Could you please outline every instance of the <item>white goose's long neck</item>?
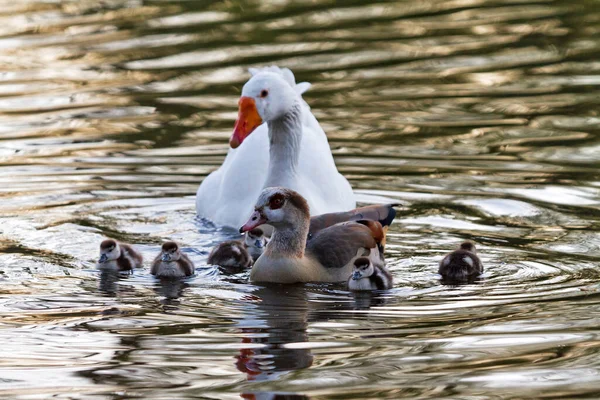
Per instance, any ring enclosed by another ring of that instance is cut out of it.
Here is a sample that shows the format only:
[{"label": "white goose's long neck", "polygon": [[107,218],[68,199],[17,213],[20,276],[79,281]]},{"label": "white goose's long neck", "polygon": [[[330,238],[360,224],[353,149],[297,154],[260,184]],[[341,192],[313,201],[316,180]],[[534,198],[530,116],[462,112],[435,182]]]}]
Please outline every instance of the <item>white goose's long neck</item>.
[{"label": "white goose's long neck", "polygon": [[289,112],[279,119],[268,122],[270,146],[270,156],[268,172],[265,187],[282,186],[287,186],[293,179],[297,172],[302,134],[302,125],[301,121],[302,113],[301,105],[298,100]]}]

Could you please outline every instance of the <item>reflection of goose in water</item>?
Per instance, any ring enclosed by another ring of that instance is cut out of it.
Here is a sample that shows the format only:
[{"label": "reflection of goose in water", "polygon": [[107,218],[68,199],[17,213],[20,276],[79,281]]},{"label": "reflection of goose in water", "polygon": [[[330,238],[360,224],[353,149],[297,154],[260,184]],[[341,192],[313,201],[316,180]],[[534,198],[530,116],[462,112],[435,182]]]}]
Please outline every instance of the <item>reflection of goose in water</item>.
[{"label": "reflection of goose in water", "polygon": [[184,280],[176,279],[165,278],[161,278],[158,284],[154,290],[157,294],[166,298],[166,300],[175,300],[183,295],[183,290],[189,286]]},{"label": "reflection of goose in water", "polygon": [[290,348],[290,344],[304,343],[309,341],[307,330],[308,324],[309,305],[305,286],[283,285],[261,287],[251,294],[256,302],[249,306],[243,319],[239,322],[239,326],[244,335],[241,343],[256,344],[261,344],[265,347],[250,346],[241,350],[237,358],[236,366],[242,372],[246,373],[249,380],[267,380],[274,379],[286,372],[311,367],[313,360],[310,348]]},{"label": "reflection of goose in water", "polygon": [[[157,294],[165,298],[161,303],[170,303],[183,295],[183,290],[189,286],[185,280],[165,278],[161,278],[154,289]],[[119,291],[119,280],[128,278],[128,275],[124,275],[114,271],[105,270],[107,271],[101,271],[99,281],[98,290],[103,293],[110,296],[116,296]]]},{"label": "reflection of goose in water", "polygon": [[102,270],[100,274],[99,285],[99,291],[109,295],[113,295],[113,296],[117,294],[118,288],[117,282],[119,279],[119,273],[109,270]]},{"label": "reflection of goose in water", "polygon": [[119,281],[129,279],[132,271],[119,271],[108,269],[104,270],[100,270],[100,274],[98,286],[98,290],[101,292],[111,296],[116,296],[119,291],[124,289],[119,287]]},{"label": "reflection of goose in water", "polygon": [[309,397],[303,395],[291,393],[284,393],[262,392],[257,392],[253,393],[249,393],[243,394],[241,396],[242,399],[253,400],[309,400]]},{"label": "reflection of goose in water", "polygon": [[380,293],[376,293],[369,291],[353,291],[352,294],[354,302],[354,309],[359,310],[367,310],[372,307],[381,306],[385,305],[387,302],[387,298],[382,296]]},{"label": "reflection of goose in water", "polygon": [[[311,289],[304,285],[270,285],[257,288],[252,294],[243,310],[243,316],[237,325],[242,333],[242,342],[244,346],[236,357],[236,368],[246,374],[249,381],[275,380],[292,371],[308,368],[312,366],[314,358],[308,332],[309,323],[319,321],[327,321],[331,319],[333,309],[337,312],[348,311],[357,308],[367,308],[372,305],[382,304],[385,300],[378,296],[373,296],[371,292],[357,292],[355,295],[357,303],[349,302],[344,296],[328,301],[310,302]],[[302,397],[291,397],[286,393],[260,392],[251,392],[241,395],[245,399],[302,399]],[[322,293],[322,289],[316,289],[316,293]]]}]

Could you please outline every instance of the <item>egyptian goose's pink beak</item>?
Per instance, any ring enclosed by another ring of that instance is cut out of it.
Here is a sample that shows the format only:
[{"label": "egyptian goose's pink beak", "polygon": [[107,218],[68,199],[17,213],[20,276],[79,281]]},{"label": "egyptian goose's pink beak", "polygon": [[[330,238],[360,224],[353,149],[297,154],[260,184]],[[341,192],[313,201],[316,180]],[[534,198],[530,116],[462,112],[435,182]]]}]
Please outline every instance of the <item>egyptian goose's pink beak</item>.
[{"label": "egyptian goose's pink beak", "polygon": [[266,217],[265,217],[257,210],[256,209],[249,219],[240,229],[240,233],[248,232],[249,231],[257,227],[266,223],[267,221]]},{"label": "egyptian goose's pink beak", "polygon": [[239,106],[238,117],[235,124],[234,131],[229,142],[231,148],[238,148],[244,140],[248,136],[263,122],[257,110],[255,100],[249,97],[240,97]]}]

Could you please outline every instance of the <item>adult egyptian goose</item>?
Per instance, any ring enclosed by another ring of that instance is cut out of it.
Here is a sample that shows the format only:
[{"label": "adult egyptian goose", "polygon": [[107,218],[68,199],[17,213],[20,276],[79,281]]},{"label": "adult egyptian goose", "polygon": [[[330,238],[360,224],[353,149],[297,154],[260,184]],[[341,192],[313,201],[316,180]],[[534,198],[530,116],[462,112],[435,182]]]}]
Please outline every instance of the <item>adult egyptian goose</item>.
[{"label": "adult egyptian goose", "polygon": [[179,245],[175,242],[170,241],[164,243],[159,254],[153,262],[150,273],[158,278],[181,278],[193,275],[195,268],[193,263],[186,254],[182,253]]},{"label": "adult egyptian goose", "polygon": [[[261,228],[255,228],[250,231],[246,232],[242,241],[235,240],[231,240],[220,243],[212,249],[207,260],[208,264],[217,265],[226,273],[237,273],[250,268],[264,251],[268,240]],[[395,211],[393,207],[399,204],[389,204],[387,205],[374,205],[358,208],[347,212],[329,213],[311,217],[309,232],[306,239],[310,240],[318,231],[342,222],[364,220],[371,220],[380,221],[385,231],[395,217]],[[380,243],[382,248],[384,243]]]},{"label": "adult egyptian goose", "polygon": [[97,268],[102,271],[123,272],[130,272],[135,268],[142,267],[143,259],[142,255],[129,245],[112,239],[108,239],[101,242],[100,247],[100,257],[97,264]]},{"label": "adult egyptian goose", "polygon": [[359,257],[354,262],[354,272],[348,280],[348,286],[349,290],[356,291],[386,290],[391,288],[393,283],[392,275],[390,273],[382,263],[376,264],[366,257]]},{"label": "adult egyptian goose", "polygon": [[294,75],[289,69],[274,67],[260,69],[251,69],[252,78],[244,85],[239,103],[239,112],[234,131],[230,139],[230,149],[221,167],[207,176],[198,189],[196,199],[196,208],[198,215],[223,226],[239,227],[252,212],[254,203],[264,187],[281,186],[297,191],[306,199],[313,215],[349,210],[355,208],[355,199],[350,183],[337,171],[325,133],[301,96],[311,85],[305,82],[296,84]]},{"label": "adult egyptian goose", "polygon": [[380,222],[372,220],[342,222],[320,229],[308,240],[311,219],[309,206],[306,200],[299,193],[287,188],[275,187],[264,189],[256,202],[255,209],[249,220],[239,229],[243,233],[265,223],[273,226],[273,233],[264,253],[258,258],[251,271],[250,277],[251,281],[285,283],[308,282],[345,282],[352,273],[354,259],[362,255],[377,263],[381,263],[385,231]]},{"label": "adult egyptian goose", "polygon": [[483,273],[484,268],[480,259],[477,254],[475,246],[472,242],[467,241],[462,243],[458,249],[448,254],[441,260],[438,272],[442,277],[445,282],[452,283],[463,283],[473,280]]}]

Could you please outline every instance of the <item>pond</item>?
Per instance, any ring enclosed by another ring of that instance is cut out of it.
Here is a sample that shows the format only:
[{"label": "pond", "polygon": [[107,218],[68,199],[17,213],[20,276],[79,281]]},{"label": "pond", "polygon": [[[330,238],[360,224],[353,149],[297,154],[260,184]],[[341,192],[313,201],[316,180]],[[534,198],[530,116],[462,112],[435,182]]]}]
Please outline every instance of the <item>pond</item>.
[{"label": "pond", "polygon": [[[600,2],[593,0],[435,0],[386,2],[282,1],[103,0],[1,0],[0,21],[0,397],[19,399],[180,399],[553,398],[596,397],[600,387],[600,270]],[[222,164],[249,66],[283,65],[314,86],[303,96],[327,133],[339,171],[349,179],[361,205],[391,201],[402,203],[388,236],[386,254],[396,284],[392,290],[372,295],[352,295],[341,285],[260,286],[248,283],[246,275],[226,276],[205,262],[212,246],[236,234],[195,218],[194,196],[201,179]],[[161,284],[145,269],[116,281],[102,281],[95,268],[99,242],[107,236],[132,243],[151,261],[166,238],[178,241],[197,266],[197,276],[178,284]],[[466,238],[477,243],[486,271],[482,280],[463,286],[444,286],[436,273],[439,260]]]}]

